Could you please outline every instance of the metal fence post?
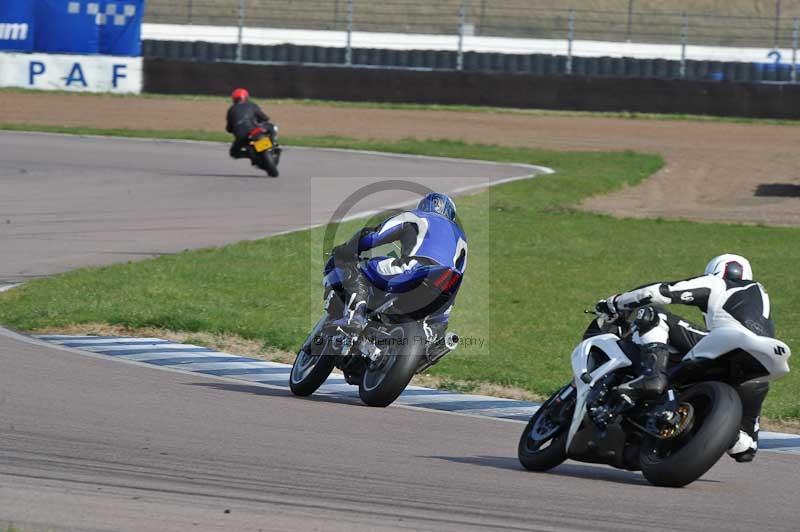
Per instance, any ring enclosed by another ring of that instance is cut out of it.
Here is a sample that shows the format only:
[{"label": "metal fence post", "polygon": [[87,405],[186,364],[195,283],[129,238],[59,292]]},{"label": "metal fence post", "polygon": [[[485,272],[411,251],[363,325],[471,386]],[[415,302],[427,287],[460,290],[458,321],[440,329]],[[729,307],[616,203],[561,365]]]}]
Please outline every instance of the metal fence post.
[{"label": "metal fence post", "polygon": [[346,37],[345,63],[349,66],[352,65],[352,34],[353,30],[354,8],[354,0],[347,0]]},{"label": "metal fence post", "polygon": [[243,57],[243,31],[245,19],[245,0],[239,0],[239,9],[238,13],[239,17],[238,24],[238,32],[236,52],[236,61],[238,62],[242,61]]},{"label": "metal fence post", "polygon": [[187,21],[190,26],[193,22],[193,0],[187,0]]},{"label": "metal fence post", "polygon": [[457,70],[463,70],[463,46],[466,18],[466,0],[462,0],[459,10],[459,26],[458,41],[457,64]]},{"label": "metal fence post", "polygon": [[792,56],[791,79],[792,83],[797,83],[797,62],[798,40],[800,36],[800,21],[798,18],[794,18],[793,24],[792,39]]},{"label": "metal fence post", "polygon": [[568,33],[567,37],[568,41],[568,45],[566,67],[566,74],[571,76],[573,69],[573,49],[574,33],[575,13],[575,9],[570,9],[568,20]]},{"label": "metal fence post", "polygon": [[779,47],[780,25],[781,13],[781,0],[776,0],[775,16],[774,39],[774,44],[773,48],[777,50]]},{"label": "metal fence post", "polygon": [[688,16],[685,12],[683,15],[682,42],[681,49],[680,76],[682,78],[686,78],[686,51],[688,40],[689,24],[689,20]]},{"label": "metal fence post", "polygon": [[633,8],[634,0],[629,0],[628,4],[627,25],[627,41],[631,41],[632,29],[632,22]]}]

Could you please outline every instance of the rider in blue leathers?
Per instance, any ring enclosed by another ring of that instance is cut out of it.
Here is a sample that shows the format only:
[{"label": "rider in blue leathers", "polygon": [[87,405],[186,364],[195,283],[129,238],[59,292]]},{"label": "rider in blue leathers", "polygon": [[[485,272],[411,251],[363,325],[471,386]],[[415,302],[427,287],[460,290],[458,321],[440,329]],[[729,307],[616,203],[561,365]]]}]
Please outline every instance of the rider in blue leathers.
[{"label": "rider in blue leathers", "polygon": [[[359,333],[367,325],[366,312],[370,291],[373,287],[389,293],[406,291],[415,281],[427,276],[434,268],[446,272],[433,283],[442,291],[453,293],[446,305],[427,320],[438,335],[444,333],[457,289],[467,265],[467,239],[462,229],[456,222],[456,208],[454,202],[446,194],[430,193],[423,198],[414,210],[403,212],[386,220],[377,227],[365,228],[358,232],[347,242],[334,248],[333,253],[336,266],[344,272],[343,284],[346,292],[344,315],[333,324],[352,333]],[[375,257],[358,266],[359,254],[370,249],[393,242],[399,242],[401,250],[400,257]]]}]

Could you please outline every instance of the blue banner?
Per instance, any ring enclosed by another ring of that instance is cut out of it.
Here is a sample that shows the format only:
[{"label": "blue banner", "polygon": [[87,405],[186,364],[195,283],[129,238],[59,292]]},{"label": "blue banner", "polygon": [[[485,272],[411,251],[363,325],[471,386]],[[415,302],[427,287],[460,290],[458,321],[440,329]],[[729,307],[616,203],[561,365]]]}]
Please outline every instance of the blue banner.
[{"label": "blue banner", "polygon": [[114,55],[141,56],[141,27],[145,6],[145,0],[132,1],[128,0],[123,2],[114,2],[108,1],[102,3],[105,11],[105,24],[101,25],[99,50],[101,54]]},{"label": "blue banner", "polygon": [[33,51],[34,39],[34,9],[35,3],[28,0],[1,0],[0,5],[0,50],[9,50],[27,52]]},{"label": "blue banner", "polygon": [[141,26],[146,0],[0,0],[0,49],[55,53],[98,54],[128,56],[141,56]]},{"label": "blue banner", "polygon": [[99,52],[99,26],[96,22],[96,16],[99,12],[100,2],[75,1],[65,0],[36,0],[36,27],[34,51],[49,53],[71,53],[94,54]]}]

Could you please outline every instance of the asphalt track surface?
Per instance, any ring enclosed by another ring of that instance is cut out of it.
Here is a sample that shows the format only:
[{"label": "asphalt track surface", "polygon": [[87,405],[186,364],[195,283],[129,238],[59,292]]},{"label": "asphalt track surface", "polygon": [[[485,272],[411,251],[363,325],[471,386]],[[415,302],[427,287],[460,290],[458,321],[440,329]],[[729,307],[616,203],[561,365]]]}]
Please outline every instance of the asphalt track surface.
[{"label": "asphalt track surface", "polygon": [[[516,445],[522,424],[401,407],[374,409],[340,401],[292,398],[285,392],[219,378],[195,376],[74,352],[2,334],[0,346],[0,525],[13,522],[20,530],[489,530],[797,530],[799,457],[763,451],[754,464],[738,465],[725,458],[700,481],[680,491],[649,487],[639,474],[570,462],[545,475],[523,472],[516,461]],[[36,176],[49,171],[63,177],[63,204],[58,204],[55,177],[33,190],[48,196],[38,205],[76,214],[76,221],[64,215],[62,223],[43,224],[29,236],[2,237],[3,268],[12,273],[40,260],[36,276],[76,266],[84,249],[96,250],[93,260],[106,258],[102,251],[124,235],[138,245],[137,231],[113,228],[111,221],[95,214],[103,203],[80,203],[80,198],[105,194],[97,188],[109,168],[137,183],[168,156],[142,154],[142,160],[116,165],[101,157],[94,167],[74,154],[72,172],[58,169],[58,162],[43,163],[42,151],[67,156],[84,144],[60,137],[36,137],[39,155],[24,163],[21,146],[6,151],[7,141],[16,139],[0,136],[0,161],[5,176],[12,165]],[[73,253],[47,232],[63,227],[69,244],[85,243],[80,223],[102,224],[105,235]],[[18,213],[26,213],[25,183],[4,178],[3,191],[17,192],[12,201],[4,193],[2,207],[17,204]],[[179,179],[187,193],[202,198],[197,182],[155,168],[151,171],[165,182]],[[212,188],[218,199],[229,185],[256,194],[246,183],[272,184],[242,176]],[[152,222],[166,250],[186,247],[187,238],[169,249],[164,218]],[[152,209],[159,199],[158,178],[150,176],[152,197],[142,199],[143,209]],[[203,152],[209,146],[168,146],[170,151]],[[252,236],[246,230],[222,232],[219,238]],[[209,157],[205,173],[216,172]],[[52,140],[53,151],[40,149]],[[252,237],[260,230],[254,220]],[[158,142],[146,146],[158,152]],[[286,175],[293,173],[287,159]]]},{"label": "asphalt track surface", "polygon": [[[281,177],[273,180],[244,160],[232,161],[227,157],[227,146],[217,143],[164,141],[0,132],[0,251],[0,283],[18,282],[83,266],[120,262],[200,247],[221,245],[328,221],[345,198],[358,189],[385,180],[415,181],[443,191],[486,185],[494,181],[530,175],[535,170],[517,165],[492,164],[287,147],[281,165]],[[389,206],[418,197],[404,190],[386,190],[355,204],[349,214]]]}]

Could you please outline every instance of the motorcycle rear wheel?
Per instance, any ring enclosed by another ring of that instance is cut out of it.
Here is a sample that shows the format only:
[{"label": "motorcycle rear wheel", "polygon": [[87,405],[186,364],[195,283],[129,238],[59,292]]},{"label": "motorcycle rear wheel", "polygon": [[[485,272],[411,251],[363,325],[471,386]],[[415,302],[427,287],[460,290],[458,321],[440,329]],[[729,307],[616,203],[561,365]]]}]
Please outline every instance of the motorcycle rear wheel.
[{"label": "motorcycle rear wheel", "polygon": [[642,443],[639,456],[642,473],[648,481],[657,486],[670,487],[682,487],[698,479],[714,466],[737,437],[742,417],[742,405],[737,393],[730,385],[719,382],[701,382],[680,393],[680,403],[688,403],[692,405],[694,413],[694,420],[687,433],[668,440],[661,440],[654,437],[647,437]]},{"label": "motorcycle rear wheel", "polygon": [[562,388],[542,405],[531,418],[525,428],[520,438],[518,446],[518,458],[520,462],[527,470],[540,472],[549,470],[563,463],[567,458],[566,442],[574,408],[574,403],[570,408],[569,404],[559,403],[559,398],[566,388]]},{"label": "motorcycle rear wheel", "polygon": [[396,400],[406,387],[415,373],[424,352],[426,335],[421,325],[416,322],[408,322],[391,326],[388,331],[392,338],[383,348],[384,352],[381,359],[370,364],[365,370],[359,385],[359,396],[366,405],[378,407],[386,407]]},{"label": "motorcycle rear wheel", "polygon": [[268,150],[262,153],[263,168],[267,173],[270,177],[279,177],[279,171],[274,159],[273,150]]}]

